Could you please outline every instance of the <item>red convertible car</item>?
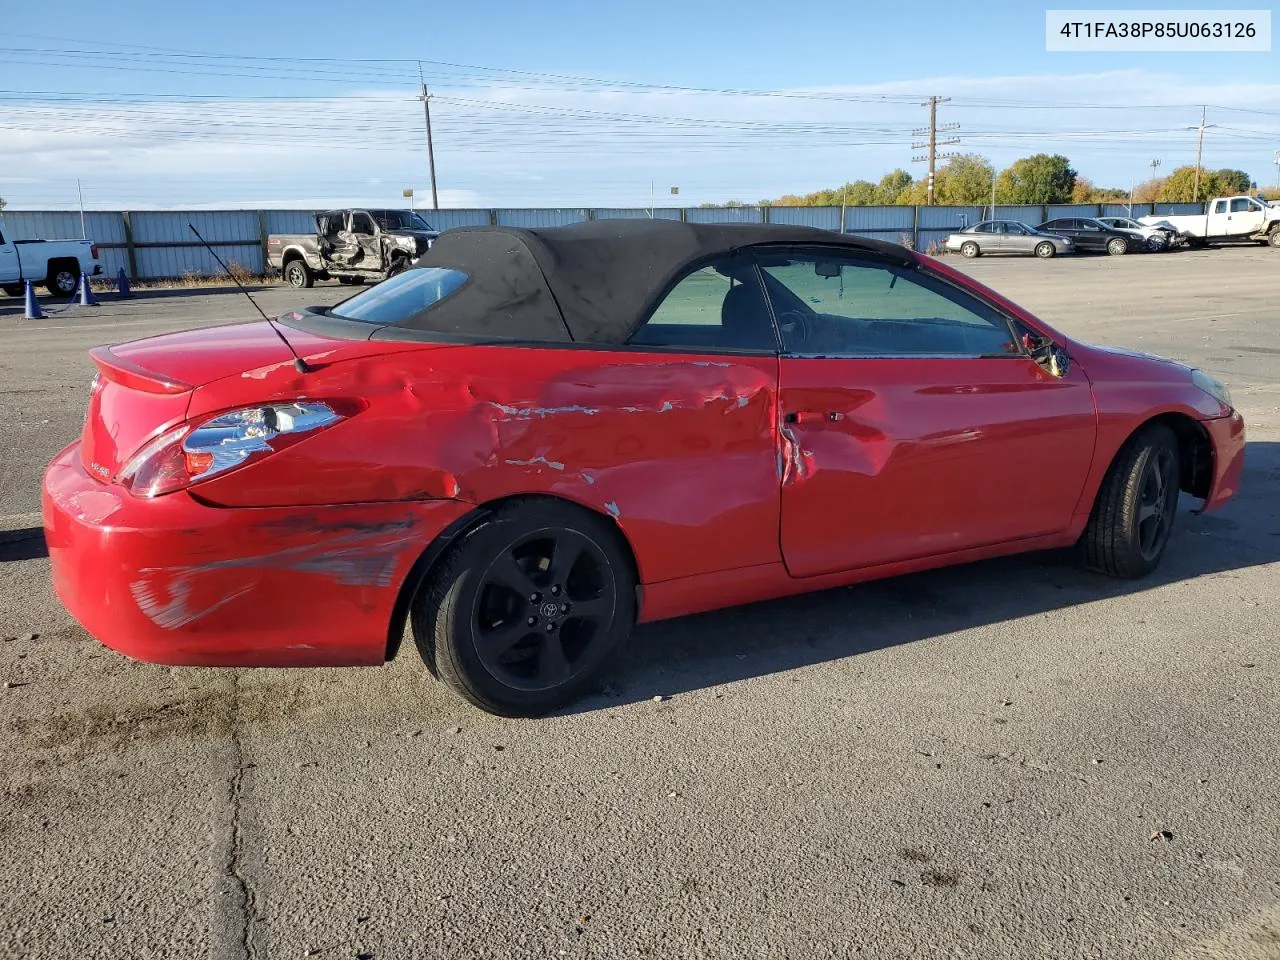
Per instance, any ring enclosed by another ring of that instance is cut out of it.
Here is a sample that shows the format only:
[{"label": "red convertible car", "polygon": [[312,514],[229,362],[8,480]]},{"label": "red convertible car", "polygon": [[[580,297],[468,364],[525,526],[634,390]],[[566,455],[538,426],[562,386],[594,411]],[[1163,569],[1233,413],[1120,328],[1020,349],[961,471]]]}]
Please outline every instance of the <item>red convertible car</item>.
[{"label": "red convertible car", "polygon": [[1180,489],[1217,508],[1234,493],[1243,469],[1244,425],[1220,382],[1175,362],[1077,343],[949,266],[894,245],[801,227],[605,221],[551,229],[462,229],[448,232],[408,271],[332,306],[303,309],[269,321],[197,329],[99,349],[83,434],[47,467],[42,500],[54,581],[60,599],[89,632],[114,649],[149,662],[210,665],[377,665],[394,657],[408,620],[426,666],[474,704],[505,715],[538,715],[579,695],[640,622],[1015,552],[1077,545],[1087,565],[1117,577],[1139,577],[1155,569],[1168,542]]}]

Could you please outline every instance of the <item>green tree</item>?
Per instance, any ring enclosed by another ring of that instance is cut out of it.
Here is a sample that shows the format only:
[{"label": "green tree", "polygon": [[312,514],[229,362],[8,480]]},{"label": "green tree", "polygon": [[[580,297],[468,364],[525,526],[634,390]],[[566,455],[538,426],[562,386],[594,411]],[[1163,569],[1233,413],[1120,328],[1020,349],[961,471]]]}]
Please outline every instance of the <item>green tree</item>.
[{"label": "green tree", "polygon": [[[935,204],[974,205],[989,201],[994,167],[985,157],[975,154],[960,154],[951,158],[935,175]],[[922,185],[918,182],[913,187],[913,196],[917,187]]]},{"label": "green tree", "polygon": [[876,196],[875,203],[882,205],[891,205],[901,202],[899,198],[912,186],[913,180],[912,175],[901,169],[895,169],[881,178],[875,189]]},{"label": "green tree", "polygon": [[1070,201],[1077,175],[1066,157],[1058,154],[1036,154],[1016,161],[997,177],[996,190],[998,202],[1018,204],[1037,204],[1062,203]]},{"label": "green tree", "polygon": [[1225,168],[1216,171],[1213,175],[1217,188],[1215,195],[1245,194],[1249,192],[1252,186],[1252,180],[1247,172],[1236,169]]},{"label": "green tree", "polygon": [[[1248,190],[1248,176],[1241,171],[1224,170],[1212,171],[1201,168],[1199,172],[1199,191],[1196,190],[1196,167],[1191,164],[1174,169],[1164,181],[1159,199],[1163,201],[1178,202],[1199,202],[1226,194],[1243,193]],[[1242,189],[1236,189],[1236,175],[1243,177],[1245,185]]]},{"label": "green tree", "polygon": [[1077,177],[1070,196],[1070,203],[1092,203],[1125,202],[1129,199],[1129,192],[1121,188],[1106,188],[1098,187],[1086,178]]}]

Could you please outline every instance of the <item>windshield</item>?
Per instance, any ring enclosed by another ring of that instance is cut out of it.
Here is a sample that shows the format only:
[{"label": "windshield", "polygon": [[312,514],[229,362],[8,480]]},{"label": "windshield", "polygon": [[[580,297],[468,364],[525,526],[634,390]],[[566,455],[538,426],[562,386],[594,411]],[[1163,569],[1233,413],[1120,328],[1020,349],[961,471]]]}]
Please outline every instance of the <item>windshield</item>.
[{"label": "windshield", "polygon": [[331,315],[353,320],[381,325],[398,323],[426,310],[447,297],[463,285],[469,277],[465,272],[439,267],[424,267],[411,269],[390,278],[338,304],[330,310]]},{"label": "windshield", "polygon": [[402,229],[410,230],[433,231],[433,227],[414,211],[380,211],[374,214],[375,219],[383,229],[389,230]]}]

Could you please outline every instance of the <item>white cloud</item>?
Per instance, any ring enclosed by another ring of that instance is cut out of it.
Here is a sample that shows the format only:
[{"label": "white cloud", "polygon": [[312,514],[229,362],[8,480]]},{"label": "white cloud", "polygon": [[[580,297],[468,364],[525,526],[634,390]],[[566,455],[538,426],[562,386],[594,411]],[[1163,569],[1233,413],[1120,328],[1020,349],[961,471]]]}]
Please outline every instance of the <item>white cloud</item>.
[{"label": "white cloud", "polygon": [[[1272,155],[1280,135],[1280,84],[1241,79],[1196,83],[1139,69],[1099,74],[983,77],[943,76],[856,86],[826,86],[743,97],[684,91],[571,89],[531,84],[433,88],[436,158],[443,206],[647,205],[651,180],[668,201],[667,186],[679,185],[681,202],[756,198],[809,190],[857,177],[875,178],[898,165],[918,174],[923,166],[911,163],[911,131],[927,121],[918,98],[936,91],[954,98],[939,108],[939,122],[958,122],[960,143],[946,149],[984,153],[1001,165],[1034,151],[1064,152],[1082,174],[1101,184],[1125,186],[1146,176],[1148,159],[1161,158],[1164,171],[1194,160],[1198,103],[1265,112],[1253,113],[1210,108],[1205,165],[1241,167],[1263,183],[1273,177]],[[405,92],[372,91],[353,98],[201,101],[112,99],[109,103],[19,104],[0,108],[0,169],[11,206],[68,207],[76,204],[75,179],[82,179],[87,204],[100,208],[338,205],[348,203],[402,203],[401,188],[413,186],[418,204],[430,194],[420,102]]]}]

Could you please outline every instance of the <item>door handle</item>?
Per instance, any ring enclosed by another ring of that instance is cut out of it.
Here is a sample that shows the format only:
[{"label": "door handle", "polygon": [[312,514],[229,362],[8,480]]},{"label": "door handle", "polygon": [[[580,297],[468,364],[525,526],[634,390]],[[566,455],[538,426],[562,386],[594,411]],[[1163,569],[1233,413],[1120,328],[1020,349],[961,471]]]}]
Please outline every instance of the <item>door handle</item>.
[{"label": "door handle", "polygon": [[817,411],[793,411],[785,414],[784,423],[800,425],[813,424],[825,422],[837,422],[842,418],[842,414],[837,411],[828,411],[824,413]]}]

